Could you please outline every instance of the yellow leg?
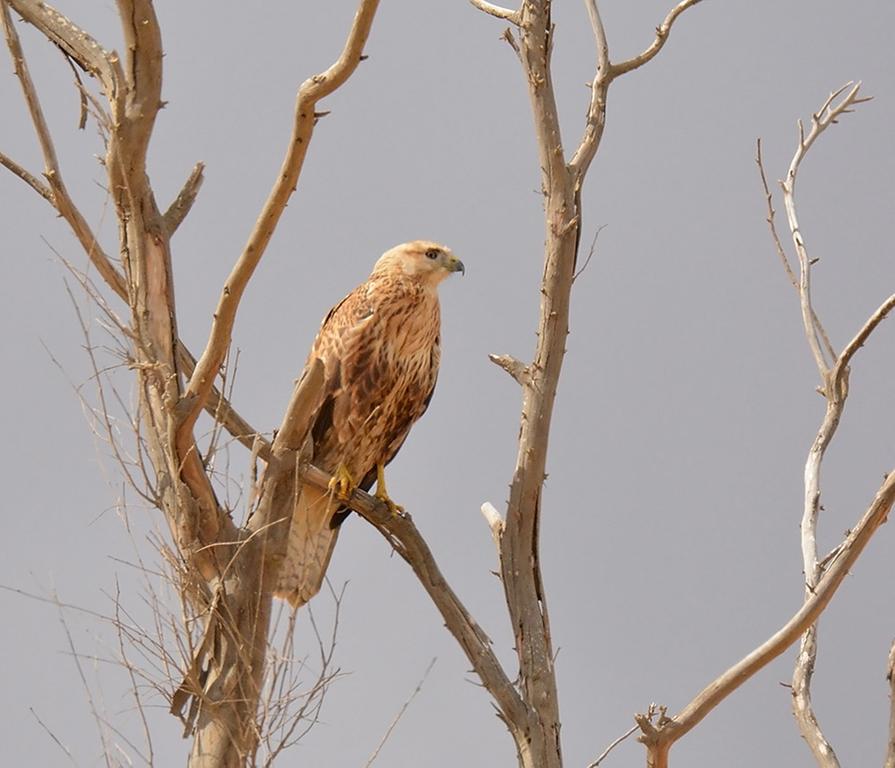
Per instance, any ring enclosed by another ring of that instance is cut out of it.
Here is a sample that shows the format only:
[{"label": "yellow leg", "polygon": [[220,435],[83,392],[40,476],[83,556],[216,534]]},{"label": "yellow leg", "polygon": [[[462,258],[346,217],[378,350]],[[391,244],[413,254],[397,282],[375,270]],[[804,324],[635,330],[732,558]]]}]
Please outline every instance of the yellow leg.
[{"label": "yellow leg", "polygon": [[351,494],[356,488],[356,484],[344,464],[340,464],[333,476],[329,482],[329,489],[339,498],[345,500],[349,498]]},{"label": "yellow leg", "polygon": [[392,514],[401,516],[404,512],[404,508],[393,501],[389,496],[386,488],[384,474],[384,466],[381,464],[377,464],[377,487],[375,495],[378,499],[387,505]]}]

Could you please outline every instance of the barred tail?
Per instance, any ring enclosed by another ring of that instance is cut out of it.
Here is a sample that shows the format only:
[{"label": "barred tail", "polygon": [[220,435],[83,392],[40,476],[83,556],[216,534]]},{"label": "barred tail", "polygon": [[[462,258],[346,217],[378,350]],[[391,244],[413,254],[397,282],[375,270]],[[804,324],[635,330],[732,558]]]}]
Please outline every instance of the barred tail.
[{"label": "barred tail", "polygon": [[334,501],[329,493],[305,484],[302,489],[294,509],[285,557],[280,570],[275,596],[287,600],[295,609],[306,603],[320,590],[337,539],[340,518],[337,514],[338,502]]}]

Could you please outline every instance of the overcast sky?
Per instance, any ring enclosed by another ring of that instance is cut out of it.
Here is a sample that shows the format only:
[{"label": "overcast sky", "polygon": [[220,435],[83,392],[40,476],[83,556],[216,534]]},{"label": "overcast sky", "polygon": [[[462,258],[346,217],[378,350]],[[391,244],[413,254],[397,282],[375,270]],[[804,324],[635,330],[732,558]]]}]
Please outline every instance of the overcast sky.
[{"label": "overcast sky", "polygon": [[[584,767],[654,700],[677,712],[711,679],[779,628],[803,599],[798,527],[803,460],[824,411],[795,298],[769,240],[754,158],[755,138],[762,135],[770,178],[782,177],[796,142],[795,119],[808,118],[832,89],[857,78],[874,99],[824,135],[803,166],[799,194],[803,232],[815,258],[815,306],[840,348],[895,286],[891,241],[895,72],[891,43],[895,6],[888,1],[707,0],[682,17],[658,59],[612,85],[604,140],[584,192],[584,242],[603,226],[596,254],[574,288],[570,338],[551,439],[542,529],[543,564],[556,648],[566,765]],[[376,19],[363,66],[327,103],[297,192],[243,302],[234,339],[241,357],[233,400],[260,430],[276,426],[323,313],[366,276],[381,251],[414,237],[443,241],[464,260],[467,275],[442,285],[444,350],[437,395],[390,470],[389,491],[411,512],[455,588],[513,669],[512,639],[481,502],[504,503],[515,457],[520,393],[514,381],[487,361],[487,352],[532,356],[543,243],[539,174],[524,82],[498,22],[460,1],[385,2]],[[131,503],[132,541],[116,508],[123,482],[107,448],[94,440],[72,383],[94,402],[84,341],[66,289],[63,257],[82,267],[86,259],[68,231],[34,193],[5,171],[0,177],[4,264],[0,310],[4,357],[6,535],[0,562],[0,583],[109,615],[117,582],[133,615],[147,618],[132,561],[158,559],[143,536],[161,527],[160,514]],[[354,10],[353,2],[269,2],[249,10],[244,2],[160,2],[167,105],[158,122],[148,165],[161,207],[168,204],[197,160],[207,163],[207,178],[194,210],[173,241],[180,333],[195,350],[204,343],[217,294],[280,167],[298,83],[336,58]],[[435,668],[377,760],[376,766],[513,766],[514,747],[462,655],[408,569],[370,526],[351,518],[343,529],[329,575],[345,591],[335,659],[345,675],[332,686],[321,721],[283,763],[361,768],[434,656]],[[814,696],[819,719],[845,766],[878,766],[884,754],[888,716],[885,659],[894,634],[892,532],[883,527],[823,618]],[[101,743],[55,607],[2,591],[0,738],[8,765],[101,765]],[[824,467],[820,547],[827,551],[858,518],[895,460],[893,330],[885,324],[854,362],[847,413]],[[813,765],[789,712],[792,651],[750,681],[673,749],[672,764],[694,768]],[[78,132],[78,101],[69,69],[55,49],[25,28],[21,33],[55,136],[67,184],[113,253],[116,233],[93,127]],[[70,609],[64,615],[101,715],[139,745],[143,737],[124,675],[105,660],[119,655],[114,634],[102,620]],[[556,2],[554,74],[567,152],[579,139],[593,70],[593,43],[582,2]],[[613,58],[626,58],[646,47],[671,0],[601,3]],[[0,149],[36,172],[42,166],[9,63],[0,79]],[[156,765],[181,765],[188,747],[160,697],[148,693]],[[120,47],[113,2],[59,3],[108,48]],[[642,747],[629,739],[604,766],[643,765]],[[247,456],[234,449],[229,467],[235,484],[247,476]],[[107,340],[77,289],[96,344]],[[322,596],[314,609],[326,627],[333,602]],[[308,654],[307,635],[300,632],[295,654]],[[37,718],[74,756],[70,761]]]}]

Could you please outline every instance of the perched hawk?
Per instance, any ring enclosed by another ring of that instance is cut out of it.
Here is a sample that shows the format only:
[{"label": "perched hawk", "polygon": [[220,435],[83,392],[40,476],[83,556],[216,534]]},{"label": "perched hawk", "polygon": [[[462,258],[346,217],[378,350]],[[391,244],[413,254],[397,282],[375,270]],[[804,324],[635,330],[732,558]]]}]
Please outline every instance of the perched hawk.
[{"label": "perched hawk", "polygon": [[281,566],[276,593],[296,607],[308,601],[319,590],[337,538],[339,526],[347,513],[343,501],[355,487],[367,490],[376,482],[376,495],[397,511],[386,490],[382,468],[397,454],[414,422],[423,415],[433,394],[440,360],[440,316],[437,285],[452,273],[464,270],[464,266],[448,248],[429,241],[414,241],[391,248],[376,263],[370,277],[327,313],[308,357],[321,359],[324,369],[323,400],[312,429],[314,449],[313,463],[334,476],[329,493],[304,484],[294,509],[285,560]]}]

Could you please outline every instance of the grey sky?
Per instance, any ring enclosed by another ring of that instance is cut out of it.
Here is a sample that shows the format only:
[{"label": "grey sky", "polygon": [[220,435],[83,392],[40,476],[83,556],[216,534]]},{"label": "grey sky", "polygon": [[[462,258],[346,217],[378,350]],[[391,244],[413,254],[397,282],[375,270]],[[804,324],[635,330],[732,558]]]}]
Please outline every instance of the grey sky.
[{"label": "grey sky", "polygon": [[[611,88],[606,134],[585,189],[585,241],[603,224],[597,252],[573,293],[572,329],[552,434],[543,526],[543,562],[556,647],[566,764],[585,766],[653,700],[677,711],[709,680],[778,628],[803,597],[798,531],[803,460],[824,409],[795,301],[769,240],[753,156],[756,136],[764,137],[768,174],[780,178],[794,149],[796,117],[808,118],[832,88],[857,78],[875,98],[826,134],[804,164],[799,191],[803,229],[817,264],[815,298],[835,344],[841,346],[895,286],[891,241],[895,77],[891,49],[895,6],[885,2],[706,1],[683,16],[661,56]],[[519,395],[515,382],[487,361],[488,351],[530,357],[534,342],[542,236],[538,169],[522,74],[498,21],[456,2],[383,2],[359,73],[324,106],[333,111],[318,127],[299,188],[241,307],[235,339],[241,359],[234,400],[259,429],[276,426],[322,314],[365,276],[383,249],[419,236],[447,242],[466,263],[467,275],[442,287],[444,352],[437,396],[391,469],[389,490],[414,516],[446,574],[510,665],[513,652],[489,532],[478,510],[484,500],[502,507],[515,458]],[[51,249],[83,266],[85,257],[43,201],[5,171],[0,177],[6,272],[0,306],[7,374],[0,379],[8,426],[3,460],[7,513],[0,582],[107,614],[119,578],[135,613],[144,616],[132,568],[134,549],[114,508],[121,486],[114,464],[93,442],[72,389],[42,346],[42,341],[78,385],[90,375],[76,318],[62,284],[67,272]],[[165,41],[166,99],[151,149],[150,172],[163,207],[198,160],[207,163],[206,181],[194,210],[174,240],[180,333],[194,349],[204,341],[214,301],[280,165],[297,85],[337,56],[355,3],[237,3],[157,3]],[[513,765],[513,747],[463,657],[411,574],[370,527],[354,518],[344,526],[329,575],[336,587],[348,580],[335,659],[346,675],[333,686],[320,723],[283,764],[361,767],[433,656],[438,664],[376,763],[383,766]],[[819,718],[845,766],[881,764],[888,714],[885,660],[893,636],[891,532],[883,527],[822,620],[815,701]],[[101,764],[98,740],[55,608],[0,591],[7,629],[0,634],[4,682],[0,717],[6,764],[66,766],[70,762],[28,711],[32,708],[84,767]],[[884,326],[855,361],[847,413],[825,467],[821,546],[825,552],[855,521],[894,462],[892,328]],[[788,712],[792,651],[743,687],[672,751],[672,766],[812,766]],[[95,131],[77,132],[78,105],[68,68],[52,46],[21,31],[70,186],[114,251],[115,226],[105,200]],[[554,71],[567,151],[578,141],[593,67],[593,45],[582,3],[557,2]],[[625,58],[645,47],[671,1],[607,2],[602,3],[612,56]],[[40,161],[10,65],[0,80],[0,148],[35,171]],[[107,664],[86,662],[87,678],[101,689],[104,714],[134,740],[141,736],[124,677]],[[59,6],[109,47],[119,47],[113,3],[65,3]],[[77,650],[88,657],[116,655],[115,636],[97,619],[67,613]],[[152,720],[157,765],[181,764],[187,745],[157,696]],[[141,554],[154,558],[141,536],[161,519],[135,504],[130,515]],[[643,749],[631,740],[605,766],[643,765]],[[232,474],[245,477],[245,455],[234,450]],[[314,608],[325,625],[332,604],[323,597]]]}]

